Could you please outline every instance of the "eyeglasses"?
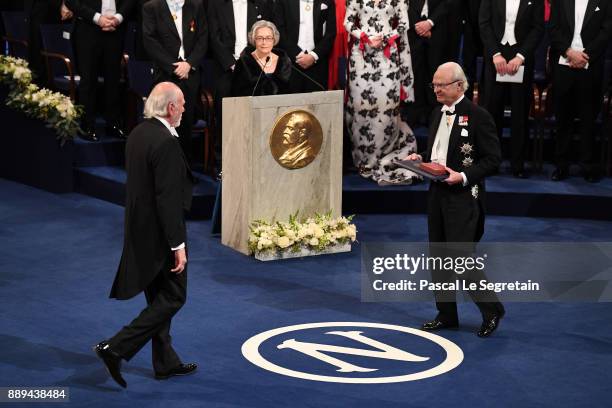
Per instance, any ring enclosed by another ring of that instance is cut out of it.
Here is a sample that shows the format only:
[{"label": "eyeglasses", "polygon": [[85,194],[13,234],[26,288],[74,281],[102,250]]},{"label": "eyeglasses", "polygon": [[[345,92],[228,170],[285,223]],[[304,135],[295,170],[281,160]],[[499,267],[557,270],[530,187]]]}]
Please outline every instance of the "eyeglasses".
[{"label": "eyeglasses", "polygon": [[256,38],[255,36],[255,41],[258,42],[270,42],[274,41],[274,37],[270,36],[266,37],[258,36]]},{"label": "eyeglasses", "polygon": [[442,84],[432,83],[428,84],[431,89],[442,88],[444,88],[448,86],[458,82],[462,82],[462,80],[455,80],[455,81],[448,83]]}]

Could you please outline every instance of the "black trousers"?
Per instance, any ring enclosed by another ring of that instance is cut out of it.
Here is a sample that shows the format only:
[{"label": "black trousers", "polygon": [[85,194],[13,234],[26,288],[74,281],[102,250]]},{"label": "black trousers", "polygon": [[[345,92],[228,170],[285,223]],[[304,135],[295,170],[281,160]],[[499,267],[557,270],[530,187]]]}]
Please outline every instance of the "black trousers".
[{"label": "black trousers", "polygon": [[[484,215],[479,201],[473,198],[470,190],[462,190],[455,186],[448,186],[443,183],[432,183],[428,197],[428,226],[430,246],[430,256],[447,257],[460,257],[471,256],[475,250],[476,243],[480,240]],[[438,310],[438,319],[449,324],[458,324],[458,318],[455,291],[435,291],[436,306]],[[470,296],[479,309],[484,319],[489,319],[494,315],[504,313],[504,308],[493,291],[468,291]],[[451,271],[440,270],[434,269],[432,273],[432,280],[437,283],[454,282],[456,278],[463,279],[469,282],[477,282],[486,278],[484,272],[478,271],[460,276]]]},{"label": "black trousers", "polygon": [[180,126],[176,129],[179,136],[179,141],[190,166],[193,161],[192,140],[193,136],[192,132],[195,119],[196,104],[199,96],[200,82],[200,71],[199,70],[191,70],[187,79],[180,79],[174,74],[170,75],[159,70],[155,72],[154,77],[155,84],[166,81],[175,83],[182,90],[185,100],[185,104]]},{"label": "black trousers", "polygon": [[175,274],[168,271],[172,267],[170,263],[167,271],[162,271],[158,275],[144,291],[147,303],[147,307],[128,325],[124,327],[113,337],[108,342],[110,347],[124,359],[128,361],[150,340],[152,341],[152,355],[153,367],[156,373],[165,373],[180,365],[181,361],[171,344],[170,327],[172,318],[186,302],[187,268],[180,274]]},{"label": "black trousers", "polygon": [[97,25],[81,22],[77,22],[74,29],[75,45],[78,61],[78,69],[80,76],[79,90],[78,95],[80,104],[84,105],[84,113],[83,126],[93,129],[95,124],[96,110],[96,94],[98,82],[98,77],[101,66],[104,77],[105,109],[105,118],[108,125],[120,125],[120,87],[121,63],[123,48],[124,30],[121,24],[115,32],[104,32]]},{"label": "black trousers", "polygon": [[[483,106],[494,118],[497,128],[498,135],[501,141],[503,126],[505,101],[509,96],[511,108],[511,145],[510,154],[512,171],[523,171],[529,132],[528,125],[528,117],[532,92],[533,72],[533,62],[530,56],[525,56],[527,60],[524,66],[524,74],[523,83],[518,84],[512,83],[502,83],[496,81],[496,70],[491,58],[485,57],[484,77],[485,87],[483,91]],[[516,46],[502,46],[502,55],[508,62],[515,57],[518,49]]]},{"label": "black trousers", "polygon": [[477,58],[482,57],[483,51],[483,47],[480,39],[478,30],[470,24],[466,24],[463,39],[463,43],[462,58],[464,71],[468,79],[470,86],[466,92],[466,96],[471,100],[473,99],[473,90],[475,81],[480,83],[480,91],[484,91],[484,85],[481,77],[478,77],[478,69]]},{"label": "black trousers", "polygon": [[603,63],[591,65],[588,69],[573,69],[556,63],[554,70],[553,82],[555,109],[555,114],[557,119],[556,136],[556,163],[558,167],[565,170],[569,167],[573,124],[575,116],[580,119],[580,142],[579,159],[584,171],[591,172],[597,172],[601,170],[599,164],[598,158],[594,151],[595,123],[601,104],[601,96],[603,80]]},{"label": "black trousers", "polygon": [[232,81],[233,71],[229,70],[225,71],[224,72],[220,64],[216,64],[215,87],[214,103],[215,115],[214,142],[214,149],[215,165],[216,171],[222,171],[222,121],[223,115],[222,102],[223,98],[231,96]]}]

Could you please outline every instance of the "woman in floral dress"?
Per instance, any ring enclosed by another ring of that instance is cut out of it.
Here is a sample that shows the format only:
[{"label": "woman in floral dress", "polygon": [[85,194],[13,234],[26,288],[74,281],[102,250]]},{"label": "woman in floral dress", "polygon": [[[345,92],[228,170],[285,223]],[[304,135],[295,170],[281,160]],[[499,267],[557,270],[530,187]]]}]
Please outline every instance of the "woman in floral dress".
[{"label": "woman in floral dress", "polygon": [[410,126],[400,117],[400,101],[414,101],[411,60],[407,37],[408,21],[407,0],[348,0],[344,25],[350,34],[348,100],[346,111],[347,124],[352,143],[352,155],[354,163],[363,177],[372,179],[381,185],[398,184],[410,184],[415,174],[393,164],[394,158],[402,159],[412,152],[416,152],[416,140]]}]

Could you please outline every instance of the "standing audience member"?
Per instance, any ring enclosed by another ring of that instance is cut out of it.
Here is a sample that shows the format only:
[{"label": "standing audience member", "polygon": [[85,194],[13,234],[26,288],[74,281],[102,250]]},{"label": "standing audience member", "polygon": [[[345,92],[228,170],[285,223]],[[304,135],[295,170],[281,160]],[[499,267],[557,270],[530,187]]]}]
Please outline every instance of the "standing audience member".
[{"label": "standing audience member", "polygon": [[[529,135],[528,120],[532,90],[533,74],[535,62],[535,51],[544,34],[544,0],[491,0],[482,2],[479,18],[481,36],[484,46],[484,87],[482,105],[491,113],[495,120],[499,137],[501,138],[504,122],[505,95],[509,95],[511,103],[511,171],[515,178],[527,178],[524,167],[526,144]],[[515,76],[517,82],[498,82],[509,76]]]},{"label": "standing audience member", "polygon": [[208,11],[210,26],[209,30],[211,55],[216,65],[214,104],[216,121],[215,136],[215,159],[216,175],[220,180],[220,172],[222,168],[222,102],[223,98],[230,96],[231,92],[233,71],[241,53],[248,45],[248,32],[255,22],[262,20],[272,20],[271,0],[209,0]]},{"label": "standing audience member", "polygon": [[284,51],[273,47],[278,44],[280,35],[276,27],[271,21],[261,20],[253,25],[248,35],[250,46],[244,49],[235,67],[232,80],[232,96],[252,96],[273,95],[287,93],[291,71],[291,61]]},{"label": "standing audience member", "polygon": [[414,103],[408,105],[408,120],[410,124],[426,123],[430,113],[436,104],[435,96],[428,85],[435,71],[440,64],[448,61],[448,46],[449,42],[447,22],[450,6],[450,0],[402,0],[409,4],[408,11],[410,26],[408,33],[414,76]]},{"label": "standing audience member", "polygon": [[[332,49],[336,32],[336,20],[334,0],[284,0],[276,3],[274,20],[278,27],[280,34],[279,48],[285,50],[294,63],[289,85],[289,93],[297,93],[327,90],[329,60],[329,56]],[[308,77],[304,76],[304,72]]]},{"label": "standing audience member", "polygon": [[28,22],[28,61],[29,67],[34,75],[33,81],[41,86],[48,86],[44,57],[41,55],[42,45],[42,41],[40,31],[40,24],[57,24],[65,20],[72,18],[72,12],[67,8],[62,0],[26,0],[24,7],[25,12]]},{"label": "standing audience member", "polygon": [[383,0],[368,2],[360,0],[348,0],[344,25],[351,38],[349,62],[348,100],[346,108],[346,121],[352,144],[352,152],[353,162],[362,177],[372,179],[380,185],[399,184],[408,184],[412,182],[413,173],[394,164],[395,159],[402,158],[416,149],[416,140],[411,128],[400,115],[400,101],[414,101],[410,48],[407,43],[406,32],[409,28],[407,6],[404,1],[388,2]]},{"label": "standing audience member", "polygon": [[124,17],[128,16],[134,4],[134,0],[65,0],[66,7],[74,13],[76,20],[74,28],[75,44],[78,63],[78,71],[80,75],[79,92],[79,103],[84,106],[84,117],[82,125],[85,140],[98,141],[95,129],[96,107],[96,93],[98,82],[98,76],[101,65],[104,78],[106,130],[107,136],[124,138],[124,134],[120,126],[120,86],[121,64],[125,31]]},{"label": "standing audience member", "polygon": [[481,0],[462,0],[462,10],[464,17],[464,25],[463,48],[462,57],[463,67],[468,79],[470,85],[465,95],[472,100],[474,83],[479,82],[481,90],[484,89],[478,70],[478,57],[483,57],[483,46],[480,33],[479,20],[479,12]]},{"label": "standing audience member", "polygon": [[126,170],[127,174],[125,216],[125,233],[123,251],[110,296],[120,300],[129,299],[144,291],[147,306],[131,323],[125,326],[110,339],[100,342],[94,349],[105,365],[113,379],[124,388],[128,386],[121,374],[122,359],[128,361],[151,340],[152,344],[152,361],[156,379],[166,379],[173,376],[190,374],[197,369],[197,364],[183,364],[172,346],[170,331],[172,318],[186,302],[187,268],[186,232],[184,212],[191,207],[193,179],[178,142],[175,128],[181,121],[185,101],[181,91],[174,83],[159,83],[151,92],[146,102],[144,112],[147,119],[132,131],[126,145]]},{"label": "standing audience member", "polygon": [[576,115],[580,120],[580,141],[579,158],[585,180],[596,183],[601,177],[601,170],[598,161],[598,152],[594,151],[594,143],[595,123],[601,104],[605,55],[606,49],[612,40],[612,1],[564,0],[557,0],[551,3],[551,14],[549,23],[551,43],[551,64],[554,64],[553,77],[553,87],[557,125],[556,138],[556,168],[552,174],[552,180],[557,181],[568,178],[569,170],[573,122]]},{"label": "standing audience member", "polygon": [[192,130],[195,117],[195,108],[200,82],[200,63],[206,53],[208,44],[208,25],[202,0],[149,0],[144,4],[142,12],[143,24],[143,41],[145,49],[153,63],[154,69],[154,83],[168,81],[177,84],[181,89],[185,98],[185,112],[180,125],[177,130],[180,136],[179,140],[189,163],[191,164],[192,152]]}]

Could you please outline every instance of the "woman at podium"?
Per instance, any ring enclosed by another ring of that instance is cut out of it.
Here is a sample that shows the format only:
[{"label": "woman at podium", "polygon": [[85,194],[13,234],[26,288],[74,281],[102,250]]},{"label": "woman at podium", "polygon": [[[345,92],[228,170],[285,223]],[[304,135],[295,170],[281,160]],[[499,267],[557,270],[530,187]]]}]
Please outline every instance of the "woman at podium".
[{"label": "woman at podium", "polygon": [[232,81],[232,96],[254,96],[271,95],[287,93],[289,79],[291,74],[291,61],[283,50],[273,47],[279,43],[280,35],[275,25],[271,22],[265,20],[261,20],[254,23],[248,35],[248,40],[251,45],[246,47],[242,52],[235,66]]},{"label": "woman at podium", "polygon": [[353,161],[361,176],[372,179],[380,185],[403,184],[410,184],[416,175],[408,170],[399,168],[393,163],[395,158],[402,159],[409,153],[417,151],[416,140],[410,126],[400,117],[400,101],[414,101],[412,65],[407,37],[408,22],[407,1],[374,0],[370,2],[360,0],[348,0],[344,25],[350,36],[349,59],[348,100],[346,110],[347,126],[352,143],[352,153]]}]

